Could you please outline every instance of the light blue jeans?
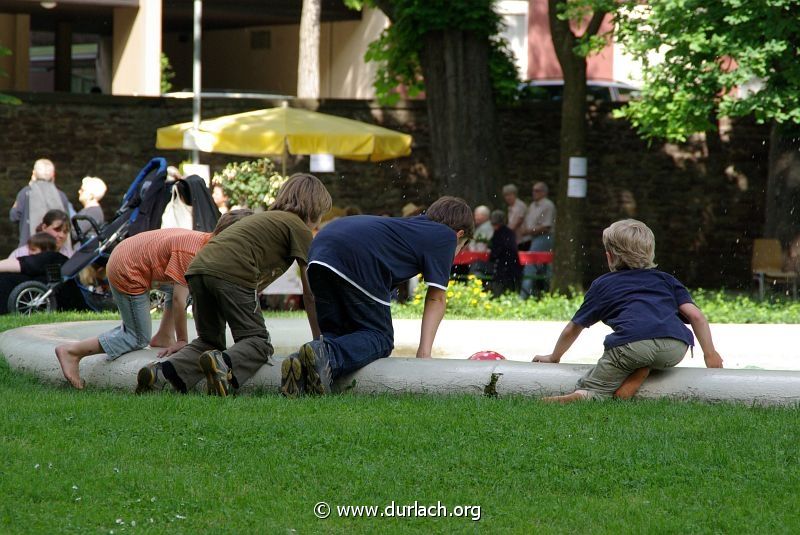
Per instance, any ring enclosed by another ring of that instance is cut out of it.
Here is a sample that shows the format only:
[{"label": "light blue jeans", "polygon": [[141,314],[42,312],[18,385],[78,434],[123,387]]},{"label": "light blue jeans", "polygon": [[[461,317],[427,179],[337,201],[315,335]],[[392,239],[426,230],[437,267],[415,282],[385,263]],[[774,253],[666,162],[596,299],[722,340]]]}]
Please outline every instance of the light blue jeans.
[{"label": "light blue jeans", "polygon": [[143,294],[131,295],[120,292],[112,286],[111,289],[114,301],[120,312],[123,324],[98,336],[100,345],[111,360],[115,359],[126,353],[146,347],[150,342],[152,331],[152,320],[150,314],[150,299],[149,292]]},{"label": "light blue jeans", "polygon": [[[552,275],[552,271],[551,264],[532,264],[524,266],[520,297],[526,299],[535,293],[534,288],[536,282],[541,280],[545,288],[549,287],[549,282]],[[540,252],[548,252],[553,250],[553,234],[548,234],[535,237],[532,241],[529,251]]]}]

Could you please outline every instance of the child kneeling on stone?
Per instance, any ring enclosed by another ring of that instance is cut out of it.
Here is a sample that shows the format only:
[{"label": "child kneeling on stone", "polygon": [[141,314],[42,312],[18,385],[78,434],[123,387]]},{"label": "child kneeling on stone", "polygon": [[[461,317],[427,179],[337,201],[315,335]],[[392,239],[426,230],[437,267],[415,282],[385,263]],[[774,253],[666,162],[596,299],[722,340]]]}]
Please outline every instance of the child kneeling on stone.
[{"label": "child kneeling on stone", "polygon": [[543,398],[544,401],[565,403],[585,399],[601,399],[613,396],[626,400],[634,395],[651,370],[676,366],[684,357],[689,346],[695,345],[692,333],[684,324],[683,317],[691,324],[703,350],[706,367],[722,368],[722,359],[714,347],[708,323],[704,315],[694,303],[684,285],[667,273],[654,269],[655,239],[651,230],[641,221],[626,219],[614,223],[603,231],[603,242],[610,272],[597,278],[591,285],[580,308],[561,333],[552,354],[535,356],[533,362],[557,363],[583,330],[601,320],[615,331],[606,337],[604,343],[605,351],[595,367],[578,381],[576,391],[566,395]]},{"label": "child kneeling on stone", "polygon": [[[127,353],[149,346],[163,348],[157,356],[165,356],[177,351],[187,343],[186,304],[189,293],[184,273],[198,251],[202,249],[210,239],[244,217],[253,213],[249,209],[227,213],[219,220],[213,233],[171,228],[143,232],[124,240],[114,248],[105,267],[114,301],[120,311],[122,325],[98,336],[56,347],[55,352],[65,378],[77,389],[84,388],[79,372],[79,362],[86,356],[103,353],[113,360]],[[163,287],[168,295],[164,314],[157,332],[151,339],[152,321],[150,314],[150,290],[155,287]]]},{"label": "child kneeling on stone", "polygon": [[474,233],[473,212],[464,200],[453,197],[442,197],[431,205],[423,215],[405,218],[392,218],[376,216],[353,216],[338,219],[327,224],[314,239],[309,254],[308,278],[314,297],[319,327],[323,336],[303,345],[298,353],[283,361],[281,373],[281,392],[289,398],[303,393],[326,394],[330,392],[332,380],[341,375],[352,372],[380,358],[389,356],[393,349],[393,330],[389,298],[393,288],[422,272],[427,288],[417,358],[430,358],[433,342],[446,308],[446,295],[450,271],[455,255]]},{"label": "child kneeling on stone", "polygon": [[[319,336],[313,301],[306,277],[306,266],[313,228],[319,225],[322,215],[329,211],[332,203],[330,195],[320,180],[310,174],[294,174],[280,189],[274,202],[266,212],[254,214],[209,241],[187,269],[186,276],[192,297],[197,338],[177,352],[162,361],[153,363],[139,370],[136,391],[140,393],[162,386],[165,378],[177,391],[187,393],[205,376],[208,394],[226,396],[247,381],[266,363],[274,351],[264,320],[259,300],[260,292],[286,271],[296,259],[300,265],[305,307],[313,336]],[[226,343],[226,322],[230,329],[235,343],[229,348]]]}]

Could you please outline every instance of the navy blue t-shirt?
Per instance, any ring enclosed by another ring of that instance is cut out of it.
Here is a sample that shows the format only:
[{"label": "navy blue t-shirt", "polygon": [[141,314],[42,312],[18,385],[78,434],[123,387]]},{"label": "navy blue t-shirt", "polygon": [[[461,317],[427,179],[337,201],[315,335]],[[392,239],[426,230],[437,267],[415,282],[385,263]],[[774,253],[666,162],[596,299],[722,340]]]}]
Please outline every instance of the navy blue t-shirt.
[{"label": "navy blue t-shirt", "polygon": [[693,302],[686,288],[673,276],[655,269],[636,269],[610,272],[599,277],[592,283],[581,306],[572,319],[574,323],[587,328],[600,320],[612,328],[614,332],[605,338],[604,347],[608,349],[636,341],[658,338],[672,338],[680,340],[691,346],[694,346],[694,337],[679,315],[678,307],[683,304]]},{"label": "navy blue t-shirt", "polygon": [[312,242],[309,254],[309,264],[320,264],[332,270],[378,302],[389,305],[391,291],[396,285],[421,273],[428,285],[446,290],[457,243],[456,233],[446,225],[432,221],[425,215],[408,218],[395,218],[375,216],[355,216],[343,217],[330,222],[319,232]]}]

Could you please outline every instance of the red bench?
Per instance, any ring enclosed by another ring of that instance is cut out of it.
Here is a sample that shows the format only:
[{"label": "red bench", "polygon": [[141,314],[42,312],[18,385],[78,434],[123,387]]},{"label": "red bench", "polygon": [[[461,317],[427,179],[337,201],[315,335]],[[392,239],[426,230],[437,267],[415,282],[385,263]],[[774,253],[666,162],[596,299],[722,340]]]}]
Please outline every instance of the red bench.
[{"label": "red bench", "polygon": [[[522,251],[518,253],[519,259],[521,265],[544,264],[549,264],[553,262],[553,252],[542,252]],[[454,265],[468,265],[478,261],[488,262],[489,258],[489,252],[460,251],[456,256],[454,260]]]}]

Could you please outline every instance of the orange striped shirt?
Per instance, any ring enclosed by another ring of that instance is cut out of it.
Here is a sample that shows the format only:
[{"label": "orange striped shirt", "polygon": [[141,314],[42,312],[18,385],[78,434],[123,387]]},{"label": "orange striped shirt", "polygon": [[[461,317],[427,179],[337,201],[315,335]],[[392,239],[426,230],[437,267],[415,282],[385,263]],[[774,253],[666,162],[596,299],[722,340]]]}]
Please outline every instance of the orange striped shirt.
[{"label": "orange striped shirt", "polygon": [[148,292],[156,283],[176,283],[187,285],[184,275],[189,265],[198,251],[210,240],[213,234],[177,228],[169,228],[140,233],[124,240],[114,248],[106,267],[109,282],[119,291],[131,295],[138,295]]}]

